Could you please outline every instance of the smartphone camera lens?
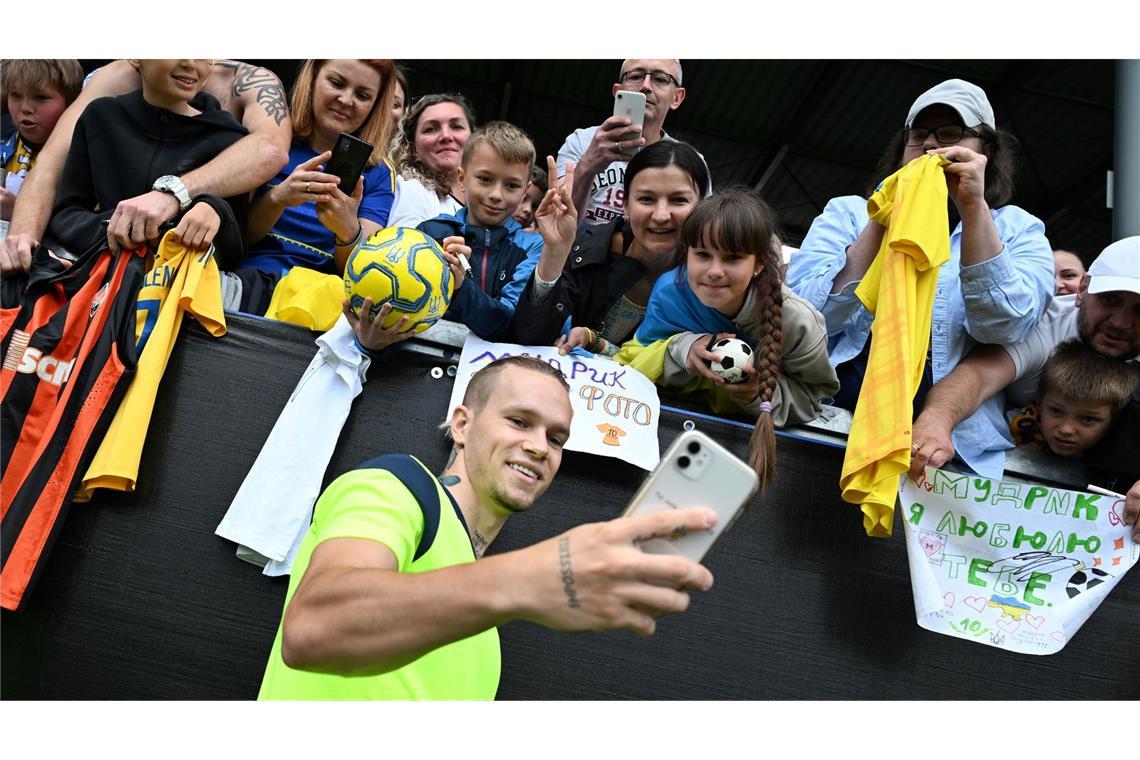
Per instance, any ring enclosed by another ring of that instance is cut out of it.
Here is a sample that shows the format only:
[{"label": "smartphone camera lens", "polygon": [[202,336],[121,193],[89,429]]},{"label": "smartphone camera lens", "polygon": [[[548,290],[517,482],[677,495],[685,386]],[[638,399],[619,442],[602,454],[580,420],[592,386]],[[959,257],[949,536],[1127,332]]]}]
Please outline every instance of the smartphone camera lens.
[{"label": "smartphone camera lens", "polygon": [[680,456],[677,461],[678,468],[685,469],[690,465],[690,461],[689,457],[685,456]]},{"label": "smartphone camera lens", "polygon": [[700,444],[694,441],[688,444],[687,449],[690,454],[695,454],[699,453],[700,449]]}]

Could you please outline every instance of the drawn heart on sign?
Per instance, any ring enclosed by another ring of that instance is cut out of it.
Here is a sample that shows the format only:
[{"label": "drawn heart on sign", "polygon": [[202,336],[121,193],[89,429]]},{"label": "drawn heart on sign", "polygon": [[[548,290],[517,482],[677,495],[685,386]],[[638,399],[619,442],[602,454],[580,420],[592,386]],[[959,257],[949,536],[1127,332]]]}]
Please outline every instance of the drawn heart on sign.
[{"label": "drawn heart on sign", "polygon": [[998,628],[1011,635],[1016,632],[1020,625],[1019,621],[1004,618],[1000,618],[996,624]]},{"label": "drawn heart on sign", "polygon": [[924,489],[928,492],[932,492],[933,488],[933,484],[931,483],[923,483],[923,485]]},{"label": "drawn heart on sign", "polygon": [[965,598],[964,603],[971,608],[980,613],[983,612],[986,606],[987,602],[986,598],[981,596],[973,596]]},{"label": "drawn heart on sign", "polygon": [[1024,620],[1035,629],[1039,629],[1044,621],[1044,616],[1037,616],[1030,614],[1025,614]]},{"label": "drawn heart on sign", "polygon": [[937,553],[942,547],[942,541],[928,537],[923,537],[921,540],[922,547],[925,553],[928,558]]},{"label": "drawn heart on sign", "polygon": [[956,601],[955,595],[951,592],[947,592],[943,595],[944,603],[945,607],[953,609]]},{"label": "drawn heart on sign", "polygon": [[1051,638],[1059,643],[1064,644],[1065,642],[1065,637],[1061,631],[1057,631],[1051,634]]},{"label": "drawn heart on sign", "polygon": [[1108,516],[1111,526],[1118,526],[1122,524],[1122,519],[1117,512],[1117,507],[1125,505],[1122,500],[1117,500],[1112,506],[1109,511]]}]

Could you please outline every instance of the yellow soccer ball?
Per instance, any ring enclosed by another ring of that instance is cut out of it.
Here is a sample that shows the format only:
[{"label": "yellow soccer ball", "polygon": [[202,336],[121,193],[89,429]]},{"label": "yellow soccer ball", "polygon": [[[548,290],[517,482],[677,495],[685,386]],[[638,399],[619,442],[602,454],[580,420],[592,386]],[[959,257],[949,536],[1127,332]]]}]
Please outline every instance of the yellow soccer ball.
[{"label": "yellow soccer ball", "polygon": [[392,310],[382,325],[386,327],[394,325],[405,315],[410,316],[410,323],[416,332],[422,332],[441,318],[450,305],[454,287],[454,280],[439,244],[429,236],[415,229],[399,227],[389,227],[376,231],[350,255],[345,268],[345,293],[352,309],[358,314],[365,298],[372,298],[371,314],[374,318],[385,303],[392,303]]}]

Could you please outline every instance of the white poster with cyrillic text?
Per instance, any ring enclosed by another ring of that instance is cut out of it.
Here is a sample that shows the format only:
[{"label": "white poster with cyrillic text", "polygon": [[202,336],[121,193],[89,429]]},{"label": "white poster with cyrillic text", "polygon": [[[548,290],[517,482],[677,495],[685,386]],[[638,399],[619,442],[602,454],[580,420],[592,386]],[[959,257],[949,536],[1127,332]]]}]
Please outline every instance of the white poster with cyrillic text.
[{"label": "white poster with cyrillic text", "polygon": [[506,356],[525,355],[541,359],[560,371],[570,386],[570,398],[574,414],[566,449],[620,459],[646,470],[652,470],[659,461],[658,426],[660,403],[655,385],[645,376],[633,369],[599,356],[560,355],[556,348],[549,346],[527,346],[486,342],[471,334],[464,343],[448,408],[449,412],[459,405],[472,375],[492,361]]},{"label": "white poster with cyrillic text", "polygon": [[1131,527],[1123,524],[1124,498],[1004,481],[928,468],[917,482],[902,477],[899,495],[906,537],[917,622],[924,629],[1024,654],[1054,654],[1062,649],[1140,556],[1140,550],[1131,537]]}]

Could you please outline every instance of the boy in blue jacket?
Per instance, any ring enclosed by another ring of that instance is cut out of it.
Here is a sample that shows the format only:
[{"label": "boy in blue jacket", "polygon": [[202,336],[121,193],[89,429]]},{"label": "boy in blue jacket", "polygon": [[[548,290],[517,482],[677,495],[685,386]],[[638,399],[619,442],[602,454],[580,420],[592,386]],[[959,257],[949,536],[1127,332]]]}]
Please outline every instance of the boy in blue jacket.
[{"label": "boy in blue jacket", "polygon": [[515,307],[539,259],[543,246],[543,237],[537,233],[524,231],[512,215],[526,194],[535,157],[535,148],[530,138],[520,129],[504,121],[494,121],[485,125],[472,135],[464,146],[459,176],[464,185],[467,206],[454,215],[443,215],[420,224],[417,228],[440,242],[450,259],[460,253],[465,254],[470,264],[470,276],[457,276],[455,293],[444,319],[465,324],[479,337],[493,341],[505,338],[508,333]]}]

